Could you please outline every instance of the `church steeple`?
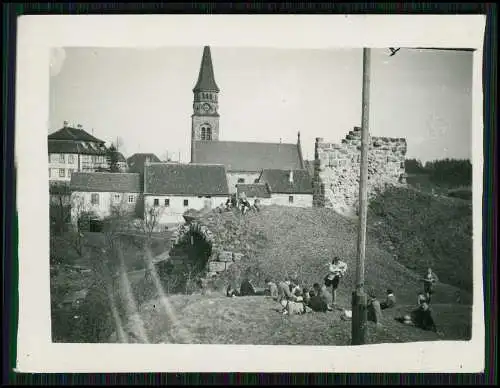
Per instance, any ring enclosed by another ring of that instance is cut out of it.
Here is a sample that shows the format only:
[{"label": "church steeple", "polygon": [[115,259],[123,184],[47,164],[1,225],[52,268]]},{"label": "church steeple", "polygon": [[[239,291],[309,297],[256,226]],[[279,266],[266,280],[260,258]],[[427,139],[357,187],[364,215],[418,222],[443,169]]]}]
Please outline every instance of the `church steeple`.
[{"label": "church steeple", "polygon": [[197,141],[217,141],[219,138],[219,126],[218,99],[219,89],[215,81],[213,66],[211,56],[210,47],[205,45],[203,53],[198,79],[193,91],[193,110],[192,121],[191,144],[191,161],[193,164],[196,160],[194,152],[194,143]]},{"label": "church steeple", "polygon": [[212,63],[210,47],[205,45],[204,49],[199,73],[198,80],[192,92],[214,92],[218,93],[220,91],[215,81],[214,71]]}]

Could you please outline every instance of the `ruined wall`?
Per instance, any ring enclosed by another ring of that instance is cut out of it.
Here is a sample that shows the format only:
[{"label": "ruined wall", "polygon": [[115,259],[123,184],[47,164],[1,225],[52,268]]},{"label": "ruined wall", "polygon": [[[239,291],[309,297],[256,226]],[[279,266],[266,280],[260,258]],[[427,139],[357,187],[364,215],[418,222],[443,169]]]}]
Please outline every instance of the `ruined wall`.
[{"label": "ruined wall", "polygon": [[[333,208],[343,213],[355,213],[358,205],[361,146],[361,128],[356,127],[342,140],[341,144],[327,143],[321,138],[317,138],[315,146],[314,179],[313,185],[314,189],[314,206]],[[377,189],[382,189],[387,185],[405,185],[405,157],[407,149],[406,138],[371,137],[369,150],[368,193],[369,197],[373,195]]]}]

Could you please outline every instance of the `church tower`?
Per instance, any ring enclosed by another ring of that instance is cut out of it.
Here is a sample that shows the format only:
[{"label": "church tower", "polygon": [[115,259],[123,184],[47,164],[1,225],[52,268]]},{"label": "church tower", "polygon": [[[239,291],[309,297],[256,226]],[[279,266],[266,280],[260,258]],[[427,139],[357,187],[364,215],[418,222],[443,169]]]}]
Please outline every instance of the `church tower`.
[{"label": "church tower", "polygon": [[215,81],[214,73],[211,56],[210,47],[205,45],[203,54],[198,79],[193,91],[194,96],[193,105],[191,143],[191,163],[195,163],[194,152],[194,141],[217,141],[219,136],[218,92],[220,91]]}]

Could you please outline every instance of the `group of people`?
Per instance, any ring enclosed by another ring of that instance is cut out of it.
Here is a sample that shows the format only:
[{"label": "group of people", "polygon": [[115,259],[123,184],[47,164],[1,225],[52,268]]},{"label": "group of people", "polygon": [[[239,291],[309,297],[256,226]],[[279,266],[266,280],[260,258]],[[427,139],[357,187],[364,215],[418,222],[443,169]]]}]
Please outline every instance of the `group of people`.
[{"label": "group of people", "polygon": [[[249,279],[245,279],[242,283],[239,291],[230,286],[227,287],[226,293],[228,297],[258,295],[269,295],[272,299],[280,304],[280,311],[286,315],[299,315],[311,312],[325,312],[337,309],[347,312],[349,311],[337,307],[336,293],[340,283],[347,271],[347,264],[336,256],[328,265],[328,270],[322,285],[315,282],[311,288],[301,286],[295,274],[281,281],[275,281],[269,278],[265,279],[266,286],[265,290],[258,290],[254,287]],[[430,267],[423,279],[424,291],[418,293],[417,306],[410,314],[395,319],[406,324],[411,324],[426,330],[437,331],[430,307],[434,284],[439,280]],[[379,301],[374,290],[369,288],[368,292],[367,315],[368,320],[380,325],[382,318],[382,311],[396,306],[396,297],[393,289],[387,289],[384,301]]]},{"label": "group of people", "polygon": [[242,214],[246,214],[247,212],[252,210],[257,212],[260,211],[260,202],[258,198],[255,199],[253,205],[249,201],[246,196],[245,193],[241,193],[238,197],[236,194],[231,195],[227,200],[225,204],[221,205],[221,210],[228,211],[234,209],[238,209]]},{"label": "group of people", "polygon": [[438,282],[438,278],[431,268],[428,268],[427,272],[422,280],[424,285],[424,291],[418,293],[417,300],[417,308],[410,312],[411,313],[395,319],[402,323],[414,325],[423,329],[437,332],[437,328],[433,317],[431,308],[430,307],[432,294],[434,293],[434,285]]}]

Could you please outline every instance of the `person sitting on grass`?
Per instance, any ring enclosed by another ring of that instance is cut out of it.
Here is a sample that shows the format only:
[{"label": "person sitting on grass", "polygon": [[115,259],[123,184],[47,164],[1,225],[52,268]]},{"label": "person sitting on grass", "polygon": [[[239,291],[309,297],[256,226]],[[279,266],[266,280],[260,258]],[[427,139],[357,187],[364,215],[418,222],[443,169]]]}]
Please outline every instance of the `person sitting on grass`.
[{"label": "person sitting on grass", "polygon": [[227,297],[233,297],[238,296],[238,294],[237,290],[234,289],[231,284],[227,286],[226,293]]},{"label": "person sitting on grass", "polygon": [[323,300],[319,294],[320,289],[320,285],[317,283],[313,285],[313,290],[310,291],[310,297],[308,305],[312,310],[312,311],[319,312],[324,312],[328,311],[328,307],[327,303]]},{"label": "person sitting on grass", "polygon": [[253,286],[248,278],[244,279],[240,287],[240,296],[252,296],[256,294],[256,292],[254,286]]},{"label": "person sitting on grass", "polygon": [[305,304],[308,305],[311,297],[310,292],[308,289],[309,288],[304,287],[302,291],[303,295],[303,299]]},{"label": "person sitting on grass", "polygon": [[278,283],[277,288],[278,286],[278,301],[280,301],[283,299],[289,300],[293,300],[294,298],[292,293],[290,287],[291,282],[287,279]]},{"label": "person sitting on grass", "polygon": [[320,291],[317,291],[320,296],[327,305],[327,307],[328,311],[333,311],[333,297],[331,293],[328,290],[326,285],[322,285],[319,290]]},{"label": "person sitting on grass", "polygon": [[273,300],[277,301],[278,299],[278,289],[277,284],[270,279],[266,277],[265,282],[267,287],[267,291]]},{"label": "person sitting on grass", "polygon": [[380,306],[382,310],[394,307],[396,303],[396,299],[393,291],[391,290],[393,289],[387,289],[386,294],[386,300],[380,304]]}]

